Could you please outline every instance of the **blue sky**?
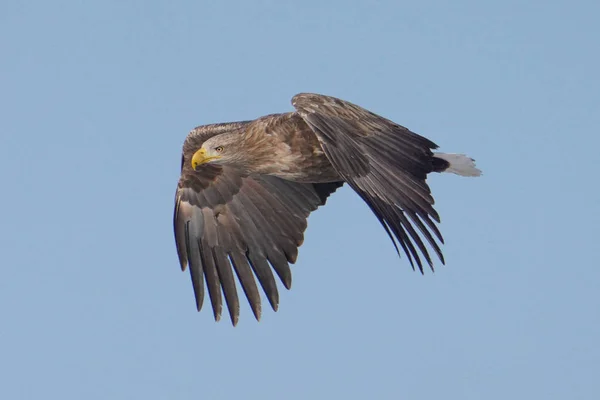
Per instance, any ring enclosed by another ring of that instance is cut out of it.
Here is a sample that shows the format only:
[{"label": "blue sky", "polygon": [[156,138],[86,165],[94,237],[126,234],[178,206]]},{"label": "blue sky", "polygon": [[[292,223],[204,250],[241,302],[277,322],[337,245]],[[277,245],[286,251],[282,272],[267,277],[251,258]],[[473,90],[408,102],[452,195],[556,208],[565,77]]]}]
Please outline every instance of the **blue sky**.
[{"label": "blue sky", "polygon": [[[3,190],[0,199],[0,317],[0,397],[8,399],[235,399],[239,398],[456,399],[596,399],[600,394],[600,304],[597,244],[600,204],[598,188],[600,107],[599,2],[589,1],[502,2],[294,1],[165,2],[151,1],[3,1],[0,6],[0,174]],[[396,255],[391,243],[366,206],[347,187],[334,195],[328,204],[310,217],[306,240],[293,271],[293,290],[282,292],[279,312],[265,308],[262,321],[256,324],[246,303],[236,329],[226,320],[214,324],[210,310],[196,313],[189,275],[180,273],[172,235],[173,194],[179,174],[181,144],[190,128],[201,124],[245,119],[291,110],[290,97],[304,91],[329,94],[355,102],[436,141],[445,152],[464,152],[476,158],[485,175],[475,180],[444,174],[429,179],[442,220],[447,266],[422,276]]]}]

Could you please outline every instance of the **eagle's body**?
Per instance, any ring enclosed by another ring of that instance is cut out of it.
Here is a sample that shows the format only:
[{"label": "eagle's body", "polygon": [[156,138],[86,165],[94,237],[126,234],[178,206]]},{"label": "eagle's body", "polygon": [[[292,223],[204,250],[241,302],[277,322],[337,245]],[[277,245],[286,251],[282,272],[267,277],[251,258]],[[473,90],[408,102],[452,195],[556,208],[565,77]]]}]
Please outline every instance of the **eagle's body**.
[{"label": "eagle's body", "polygon": [[[254,121],[231,123],[232,127],[240,125],[240,128],[233,129],[228,133],[235,137],[241,148],[250,149],[256,157],[239,166],[248,173],[253,174],[273,175],[285,179],[298,182],[308,182],[312,183],[340,181],[340,177],[321,148],[316,136],[300,116],[296,113],[266,115]],[[216,125],[205,125],[197,128],[187,139],[192,141],[191,152],[200,148],[204,141],[220,130],[214,130]],[[218,129],[227,128],[229,124],[218,124]],[[245,154],[251,154],[248,150]]]},{"label": "eagle's body", "polygon": [[278,307],[278,293],[271,267],[275,270],[286,287],[291,285],[290,263],[295,262],[309,213],[325,203],[327,197],[345,183],[349,184],[370,207],[394,242],[400,244],[412,264],[416,262],[422,272],[422,256],[432,268],[432,260],[415,226],[443,263],[443,257],[437,241],[444,243],[441,234],[432,220],[439,222],[439,217],[433,206],[434,201],[425,180],[428,173],[448,171],[467,176],[476,176],[480,174],[469,157],[454,154],[434,153],[435,144],[401,126],[350,103],[331,97],[313,94],[299,94],[292,100],[297,112],[270,115],[251,121],[206,125],[195,128],[187,137],[183,147],[181,178],[177,188],[174,224],[178,254],[183,270],[189,265],[199,310],[202,306],[205,282],[208,289],[216,319],[220,318],[222,308],[221,289],[225,297],[233,324],[238,323],[239,301],[233,275],[235,271],[256,317],[260,317],[260,296],[254,277],[260,282],[274,310]]}]

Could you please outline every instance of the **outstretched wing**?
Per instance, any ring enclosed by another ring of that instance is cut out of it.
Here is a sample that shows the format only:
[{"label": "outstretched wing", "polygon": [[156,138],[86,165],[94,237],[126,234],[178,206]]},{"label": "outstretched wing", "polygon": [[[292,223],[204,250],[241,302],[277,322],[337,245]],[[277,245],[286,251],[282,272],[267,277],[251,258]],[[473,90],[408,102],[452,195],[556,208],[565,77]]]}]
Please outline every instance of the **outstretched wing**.
[{"label": "outstretched wing", "polygon": [[291,274],[289,263],[295,262],[307,224],[306,220],[311,211],[324,204],[327,197],[343,183],[310,184],[296,183],[269,176],[248,176],[235,169],[225,166],[206,165],[196,172],[186,165],[185,158],[175,200],[174,227],[177,248],[182,270],[189,266],[198,310],[202,308],[205,282],[209,293],[215,319],[219,321],[222,310],[221,288],[225,298],[232,322],[235,326],[239,317],[239,300],[233,271],[235,271],[256,318],[261,318],[261,300],[254,276],[258,279],[273,309],[277,311],[279,296],[271,266],[287,289],[291,287]]},{"label": "outstretched wing", "polygon": [[444,263],[443,256],[436,239],[443,244],[443,237],[432,219],[439,223],[439,216],[433,206],[434,201],[426,181],[426,175],[434,170],[433,149],[437,148],[436,144],[395,123],[348,102],[323,95],[302,93],[293,97],[292,103],[299,114],[316,134],[326,155],[337,171],[371,208],[398,249],[394,237],[403,249],[414,269],[413,258],[423,273],[422,255],[433,270],[433,263],[425,245],[417,232],[416,227]]}]

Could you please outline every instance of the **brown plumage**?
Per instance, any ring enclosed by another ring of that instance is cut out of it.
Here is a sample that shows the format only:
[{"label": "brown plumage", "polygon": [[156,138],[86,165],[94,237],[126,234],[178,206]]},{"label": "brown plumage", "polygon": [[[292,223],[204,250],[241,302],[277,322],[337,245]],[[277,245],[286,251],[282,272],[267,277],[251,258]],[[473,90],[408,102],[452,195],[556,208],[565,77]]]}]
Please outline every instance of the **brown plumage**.
[{"label": "brown plumage", "polygon": [[189,265],[198,311],[202,307],[206,285],[216,321],[220,319],[224,295],[232,322],[236,324],[239,317],[239,302],[234,275],[234,270],[256,318],[261,316],[261,300],[255,277],[262,287],[273,309],[277,310],[279,297],[273,269],[288,290],[291,285],[290,263],[295,263],[310,213],[325,203],[329,195],[346,182],[369,205],[398,250],[399,243],[414,269],[414,263],[423,272],[422,256],[433,270],[433,263],[423,238],[444,264],[444,259],[438,243],[443,243],[443,238],[435,223],[440,221],[426,178],[428,173],[448,171],[465,176],[478,176],[480,172],[469,157],[457,154],[433,153],[437,146],[432,142],[395,123],[348,102],[331,97],[314,94],[298,94],[291,100],[296,112],[269,115],[250,121],[199,126],[190,132],[183,146],[181,174],[175,198],[174,227],[178,256],[183,270]]}]

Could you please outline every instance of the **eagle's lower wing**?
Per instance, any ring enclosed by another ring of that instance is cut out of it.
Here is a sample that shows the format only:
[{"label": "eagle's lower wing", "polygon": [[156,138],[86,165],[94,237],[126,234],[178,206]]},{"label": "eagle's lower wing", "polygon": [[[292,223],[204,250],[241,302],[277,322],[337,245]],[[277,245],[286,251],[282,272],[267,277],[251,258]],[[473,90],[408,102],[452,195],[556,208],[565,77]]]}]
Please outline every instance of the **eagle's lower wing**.
[{"label": "eagle's lower wing", "polygon": [[257,277],[273,309],[277,309],[279,297],[271,265],[287,289],[292,284],[289,263],[294,263],[306,228],[308,215],[319,206],[325,203],[326,197],[342,184],[308,184],[296,183],[269,176],[247,176],[230,167],[205,165],[201,170],[194,172],[183,170],[175,198],[174,226],[178,255],[183,270],[189,264],[198,310],[202,307],[205,281],[211,301],[215,318],[219,320],[222,310],[221,288],[225,297],[232,322],[236,325],[239,315],[239,303],[233,271],[235,272],[247,297],[256,318],[260,319],[261,299],[254,277]]},{"label": "eagle's lower wing", "polygon": [[432,219],[439,222],[439,216],[433,207],[434,201],[426,181],[426,175],[433,170],[433,154],[431,150],[438,147],[433,142],[412,132],[405,128],[351,103],[327,96],[303,93],[295,96],[291,102],[299,114],[316,134],[325,153],[337,171],[371,208],[392,240],[396,239],[403,249],[414,268],[413,258],[422,272],[423,267],[420,255],[424,256],[429,265],[433,268],[432,260],[423,241],[417,232],[416,227],[438,255],[443,264],[444,258],[435,237],[443,244],[442,236]]}]

